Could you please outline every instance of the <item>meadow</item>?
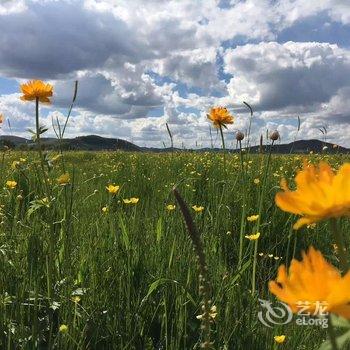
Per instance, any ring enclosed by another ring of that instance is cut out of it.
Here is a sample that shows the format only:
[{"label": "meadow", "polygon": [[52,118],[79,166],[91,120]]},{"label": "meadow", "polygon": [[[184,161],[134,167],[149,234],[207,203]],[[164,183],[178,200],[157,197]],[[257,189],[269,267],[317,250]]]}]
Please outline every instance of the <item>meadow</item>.
[{"label": "meadow", "polygon": [[[298,326],[294,322],[267,327],[258,320],[258,313],[261,309],[258,298],[274,301],[275,297],[268,291],[268,281],[275,279],[278,266],[289,263],[311,245],[322,251],[327,260],[337,266],[339,262],[328,222],[313,224],[296,231],[292,229],[297,217],[279,209],[275,203],[275,195],[280,189],[280,181],[283,176],[293,185],[293,177],[302,166],[304,157],[300,155],[249,154],[243,151],[237,154],[226,154],[224,163],[224,153],[194,153],[188,152],[159,154],[115,152],[50,152],[45,155],[45,179],[40,156],[36,153],[5,150],[1,153],[0,298],[0,349],[198,349],[203,347],[206,329],[202,319],[203,281],[199,279],[197,252],[193,246],[181,209],[174,196],[173,187],[177,188],[188,207],[200,237],[207,268],[205,281],[210,297],[210,347],[218,349],[318,349],[327,337],[327,330],[317,326]],[[307,161],[316,164],[322,159],[337,169],[348,160],[345,155],[307,155]],[[349,221],[341,220],[340,227],[344,233],[349,229]],[[279,343],[274,337],[282,335],[286,337]],[[260,237],[252,237],[259,230]]]},{"label": "meadow", "polygon": [[[4,145],[1,151],[0,198],[0,349],[13,349],[224,349],[302,349],[341,350],[350,345],[350,280],[347,231],[350,208],[350,165],[346,155],[337,152],[337,145],[332,145],[332,156],[325,146],[321,155],[275,155],[273,149],[280,136],[277,130],[267,134],[265,145],[261,135],[259,153],[251,154],[249,145],[253,110],[246,102],[251,114],[246,135],[239,131],[236,135],[237,153],[227,152],[224,128],[235,120],[226,107],[212,107],[207,116],[221,138],[222,152],[176,152],[161,153],[91,152],[63,151],[64,136],[77,95],[78,81],[75,85],[72,101],[65,121],[52,120],[52,128],[57,137],[58,147],[55,151],[44,150],[42,139],[48,128],[40,123],[40,104],[50,103],[54,87],[37,79],[21,85],[21,101],[35,103],[35,130],[30,130],[34,143],[31,151],[12,150]],[[172,147],[173,137],[170,126],[166,124]],[[5,119],[0,114],[0,127]]]}]

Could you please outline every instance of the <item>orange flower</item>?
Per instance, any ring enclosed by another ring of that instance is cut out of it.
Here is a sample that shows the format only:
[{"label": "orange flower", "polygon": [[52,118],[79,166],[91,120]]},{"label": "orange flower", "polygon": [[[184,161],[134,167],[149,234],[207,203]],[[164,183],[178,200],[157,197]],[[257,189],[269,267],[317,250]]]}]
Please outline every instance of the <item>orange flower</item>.
[{"label": "orange flower", "polygon": [[2,124],[4,120],[4,118],[2,114],[0,114],[0,124]]},{"label": "orange flower", "polygon": [[277,206],[284,211],[303,216],[294,225],[294,229],[298,229],[303,226],[311,224],[329,218],[335,218],[343,216],[350,216],[350,163],[343,164],[336,175],[328,164],[322,161],[318,167],[312,165],[308,166],[304,165],[304,169],[298,172],[295,179],[297,187],[296,191],[292,191],[288,188],[285,178],[281,182],[281,187],[284,191],[276,194],[275,201]]},{"label": "orange flower", "polygon": [[321,252],[316,250],[311,246],[306,254],[303,251],[303,260],[299,261],[293,258],[288,274],[284,265],[279,267],[276,281],[270,281],[269,286],[270,292],[277,296],[283,302],[287,303],[295,314],[301,310],[301,306],[307,307],[307,312],[313,315],[328,312],[334,313],[346,318],[350,319],[350,271],[343,278],[336,268],[326,261]]},{"label": "orange flower", "polygon": [[25,84],[21,84],[20,88],[23,94],[20,98],[24,101],[32,101],[37,99],[37,97],[39,101],[43,103],[49,103],[51,102],[49,98],[53,95],[53,86],[49,84],[45,84],[43,81],[39,80],[32,80]]},{"label": "orange flower", "polygon": [[213,107],[215,108],[211,108],[210,112],[207,116],[213,123],[214,126],[218,128],[222,127],[222,126],[226,127],[226,124],[233,124],[234,120],[233,115],[232,117],[227,109],[228,108],[220,107]]}]

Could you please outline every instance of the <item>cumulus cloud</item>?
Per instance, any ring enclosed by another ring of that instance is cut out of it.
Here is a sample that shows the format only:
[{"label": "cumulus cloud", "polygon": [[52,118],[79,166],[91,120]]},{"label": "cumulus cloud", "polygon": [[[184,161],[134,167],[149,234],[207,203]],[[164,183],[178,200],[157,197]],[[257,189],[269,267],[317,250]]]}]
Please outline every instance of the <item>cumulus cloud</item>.
[{"label": "cumulus cloud", "polygon": [[298,108],[305,105],[305,108],[327,102],[342,88],[350,85],[349,79],[350,69],[350,51],[327,43],[301,43],[289,42],[282,44],[275,42],[263,42],[255,45],[250,44],[226,50],[224,57],[224,70],[234,76],[228,84],[228,89],[233,98],[244,99],[250,98],[258,110],[274,110],[294,106]]},{"label": "cumulus cloud", "polygon": [[[138,73],[130,65],[121,69],[117,79],[111,74],[104,72],[95,73],[89,72],[80,75],[78,79],[79,83],[77,102],[77,107],[93,112],[107,114],[114,114],[120,118],[134,118],[146,116],[149,110],[153,107],[159,106],[162,102],[162,87],[155,85],[151,78],[138,69]],[[58,106],[62,107],[67,105],[72,97],[72,81],[60,81],[55,84],[55,94],[54,103]]]},{"label": "cumulus cloud", "polygon": [[[181,1],[127,1],[65,0],[61,1],[47,0],[43,1],[25,0],[6,2],[0,8],[1,19],[0,24],[1,35],[0,71],[5,75],[13,77],[28,77],[57,78],[82,70],[106,67],[113,69],[127,62],[138,63],[145,59],[169,58],[166,71],[171,73],[171,66],[181,66],[181,62],[177,65],[170,57],[177,57],[183,60],[192,53],[192,58],[188,58],[195,70],[205,62],[215,63],[215,48],[219,48],[222,42],[240,36],[248,38],[270,39],[275,36],[274,27],[283,22],[291,12],[290,7],[295,1],[286,0],[276,3],[269,0],[260,0],[234,1],[231,6],[223,8],[217,6],[217,1],[211,0],[203,2],[187,0]],[[334,8],[329,5],[318,6],[316,1],[309,1],[312,5],[303,5],[304,11],[298,11],[289,22],[306,15],[311,15],[327,8],[333,13],[338,7],[340,13],[343,8],[347,6],[345,2],[337,0],[338,6]],[[198,53],[197,49],[208,49]]]},{"label": "cumulus cloud", "polygon": [[0,5],[0,15],[6,15],[18,12],[21,12],[27,9],[26,5],[24,0],[3,0]]},{"label": "cumulus cloud", "polygon": [[327,13],[332,20],[340,22],[344,24],[350,24],[350,5],[349,1],[345,0],[311,0],[307,1],[301,0],[284,0],[277,3],[276,6],[277,11],[284,16],[285,25],[287,25],[294,22],[321,12]]},{"label": "cumulus cloud", "polygon": [[152,70],[162,76],[168,76],[175,80],[186,84],[191,87],[198,87],[209,91],[216,90],[225,90],[225,84],[219,80],[218,73],[218,66],[216,65],[217,55],[217,49],[213,47],[208,47],[210,48],[189,50],[172,53],[166,58],[154,61]]},{"label": "cumulus cloud", "polygon": [[38,2],[28,1],[26,10],[19,12],[9,13],[1,17],[0,26],[1,35],[0,42],[2,49],[0,53],[0,70],[4,75],[12,77],[23,77],[58,78],[78,70],[91,69],[103,66],[109,60],[113,60],[114,64],[122,63],[128,56],[128,60],[137,59],[139,51],[142,47],[142,43],[137,41],[137,37],[133,35],[125,22],[108,13],[100,13],[97,17],[95,12],[85,9],[80,1],[52,1]]},{"label": "cumulus cloud", "polygon": [[[74,79],[80,80],[76,108],[68,131],[69,135],[96,133],[106,136],[120,137],[159,147],[166,138],[165,122],[170,124],[178,146],[183,143],[194,146],[196,141],[209,146],[209,125],[205,114],[212,105],[226,105],[236,116],[236,122],[227,135],[232,138],[234,130],[248,128],[248,113],[242,102],[251,102],[256,112],[253,123],[256,140],[266,128],[278,127],[281,132],[290,135],[297,115],[301,115],[304,127],[312,128],[303,136],[309,136],[323,123],[349,125],[350,121],[349,113],[350,77],[349,50],[336,44],[311,42],[276,42],[281,31],[304,20],[322,14],[331,26],[334,21],[343,26],[350,24],[350,3],[346,0],[226,0],[181,0],[118,1],[108,0],[11,0],[0,3],[0,72],[2,76],[18,80],[36,78],[48,80],[56,87],[52,109],[43,109],[43,121],[48,124],[53,116],[61,116],[62,110],[68,106],[72,96]],[[10,116],[15,133],[25,133],[25,129],[33,124],[31,105],[19,103],[17,93],[0,96],[0,112]],[[338,132],[330,131],[332,138]]]},{"label": "cumulus cloud", "polygon": [[346,86],[338,90],[337,94],[332,97],[327,104],[323,105],[323,114],[327,116],[329,121],[334,121],[342,124],[346,123],[350,123],[350,86]]}]

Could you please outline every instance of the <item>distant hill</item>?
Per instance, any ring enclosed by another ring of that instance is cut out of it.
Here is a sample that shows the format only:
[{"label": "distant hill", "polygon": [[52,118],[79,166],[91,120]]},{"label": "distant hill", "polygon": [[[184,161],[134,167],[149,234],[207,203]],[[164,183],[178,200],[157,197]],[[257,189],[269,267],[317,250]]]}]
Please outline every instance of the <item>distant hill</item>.
[{"label": "distant hill", "polygon": [[[86,136],[81,136],[71,139],[63,139],[63,148],[71,150],[89,150],[93,151],[108,150],[114,150],[137,151],[141,151],[141,148],[129,142],[124,140],[111,138],[107,138],[95,135],[90,135]],[[53,140],[48,141],[44,140],[44,144],[48,147],[58,147],[58,143],[57,139]]]},{"label": "distant hill", "polygon": [[[63,149],[68,150],[90,150],[92,151],[109,150],[141,151],[142,149],[134,144],[124,140],[111,138],[107,138],[95,135],[90,135],[86,136],[80,136],[75,138],[69,139],[63,139],[62,144]],[[35,143],[31,140],[15,136],[4,135],[0,137],[0,142],[4,143],[4,141],[13,144],[14,148],[35,148]],[[45,149],[56,149],[59,147],[59,143],[57,139],[53,138],[42,138],[42,144]]]},{"label": "distant hill", "polygon": [[[90,151],[113,150],[133,151],[156,152],[172,152],[170,151],[180,152],[184,150],[176,148],[154,148],[140,147],[130,142],[121,139],[107,138],[95,135],[89,135],[87,136],[81,136],[74,138],[67,138],[62,141],[62,145],[65,150],[85,150]],[[303,154],[311,152],[320,153],[325,151],[328,153],[350,153],[350,149],[339,146],[335,147],[333,144],[314,139],[312,140],[301,140],[286,144],[274,144],[272,151],[274,153],[286,154],[291,153],[299,153]],[[3,135],[0,138],[0,144],[6,145],[9,147],[17,149],[30,149],[35,147],[35,143],[31,140],[17,136]],[[43,138],[42,142],[44,149],[57,149],[59,145],[57,139],[53,138]],[[188,149],[186,151],[207,152],[217,152],[222,150],[219,148],[203,148],[194,150]],[[252,146],[249,151],[252,153],[259,153],[259,146]],[[264,152],[269,151],[269,146],[264,146]],[[239,150],[230,150],[230,152],[236,152]]]},{"label": "distant hill", "polygon": [[[349,153],[350,149],[346,148],[326,142],[321,141],[316,139],[312,139],[310,140],[300,140],[286,144],[278,144],[278,143],[273,146],[273,153],[279,153],[283,154],[294,153],[307,153],[311,152],[318,153],[324,152],[331,153]],[[250,152],[259,152],[259,146],[254,146],[250,148]],[[268,151],[268,146],[264,146],[264,152]]]},{"label": "distant hill", "polygon": [[[280,144],[276,143],[272,148],[272,152],[281,154],[298,153],[305,154],[310,152],[319,153],[323,152],[332,153],[350,153],[350,149],[340,146],[325,142],[315,139],[309,140],[301,140],[293,142],[286,144]],[[145,151],[158,152],[170,152],[173,150],[170,148],[148,148],[144,147],[141,149]],[[220,148],[202,148],[194,150],[189,149],[186,151],[207,152],[219,152],[223,150]],[[251,153],[257,153],[261,150],[259,146],[253,146],[248,148]],[[268,152],[270,146],[264,144],[263,148],[263,152]],[[239,149],[230,149],[229,152],[234,153],[239,152]],[[174,148],[173,151],[183,151],[182,149]]]},{"label": "distant hill", "polygon": [[6,141],[12,143],[16,146],[23,144],[25,144],[27,143],[32,142],[24,138],[16,136],[6,135],[2,135],[1,134],[0,139],[2,142]]}]

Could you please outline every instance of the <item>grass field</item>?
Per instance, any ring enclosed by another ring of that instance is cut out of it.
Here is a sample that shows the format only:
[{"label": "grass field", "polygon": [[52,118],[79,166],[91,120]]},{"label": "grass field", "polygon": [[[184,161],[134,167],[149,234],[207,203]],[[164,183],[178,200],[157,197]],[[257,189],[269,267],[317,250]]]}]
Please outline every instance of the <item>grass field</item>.
[{"label": "grass field", "polygon": [[[317,349],[328,336],[324,328],[312,326],[298,326],[293,322],[268,328],[258,320],[259,298],[274,301],[275,297],[268,292],[267,282],[275,278],[277,267],[282,263],[287,264],[311,244],[322,251],[331,263],[338,264],[327,221],[295,232],[292,227],[297,218],[276,208],[274,199],[281,177],[291,179],[302,165],[302,156],[271,156],[270,163],[268,155],[226,155],[226,170],[222,154],[181,153],[157,154],[111,152],[67,152],[62,159],[53,154],[47,156],[47,178],[44,182],[38,155],[34,152],[26,153],[3,151],[2,156],[1,185],[0,268],[0,349],[185,349],[200,348],[204,336],[200,321],[202,295],[199,291],[198,264],[187,229],[172,190],[175,185],[189,207],[203,244],[210,288],[210,305],[214,306],[210,337],[215,349]],[[316,164],[322,157],[336,168],[347,160],[345,156],[310,155],[308,159]],[[274,335],[287,335],[283,344],[275,343]],[[249,240],[243,236],[260,232],[259,240]],[[106,187],[111,184],[121,186],[114,195]],[[246,217],[258,214],[259,220],[249,222]],[[342,231],[348,230],[350,224],[342,220]],[[68,179],[56,181],[64,173],[70,174]],[[16,181],[17,185],[6,184],[10,179]]]}]

